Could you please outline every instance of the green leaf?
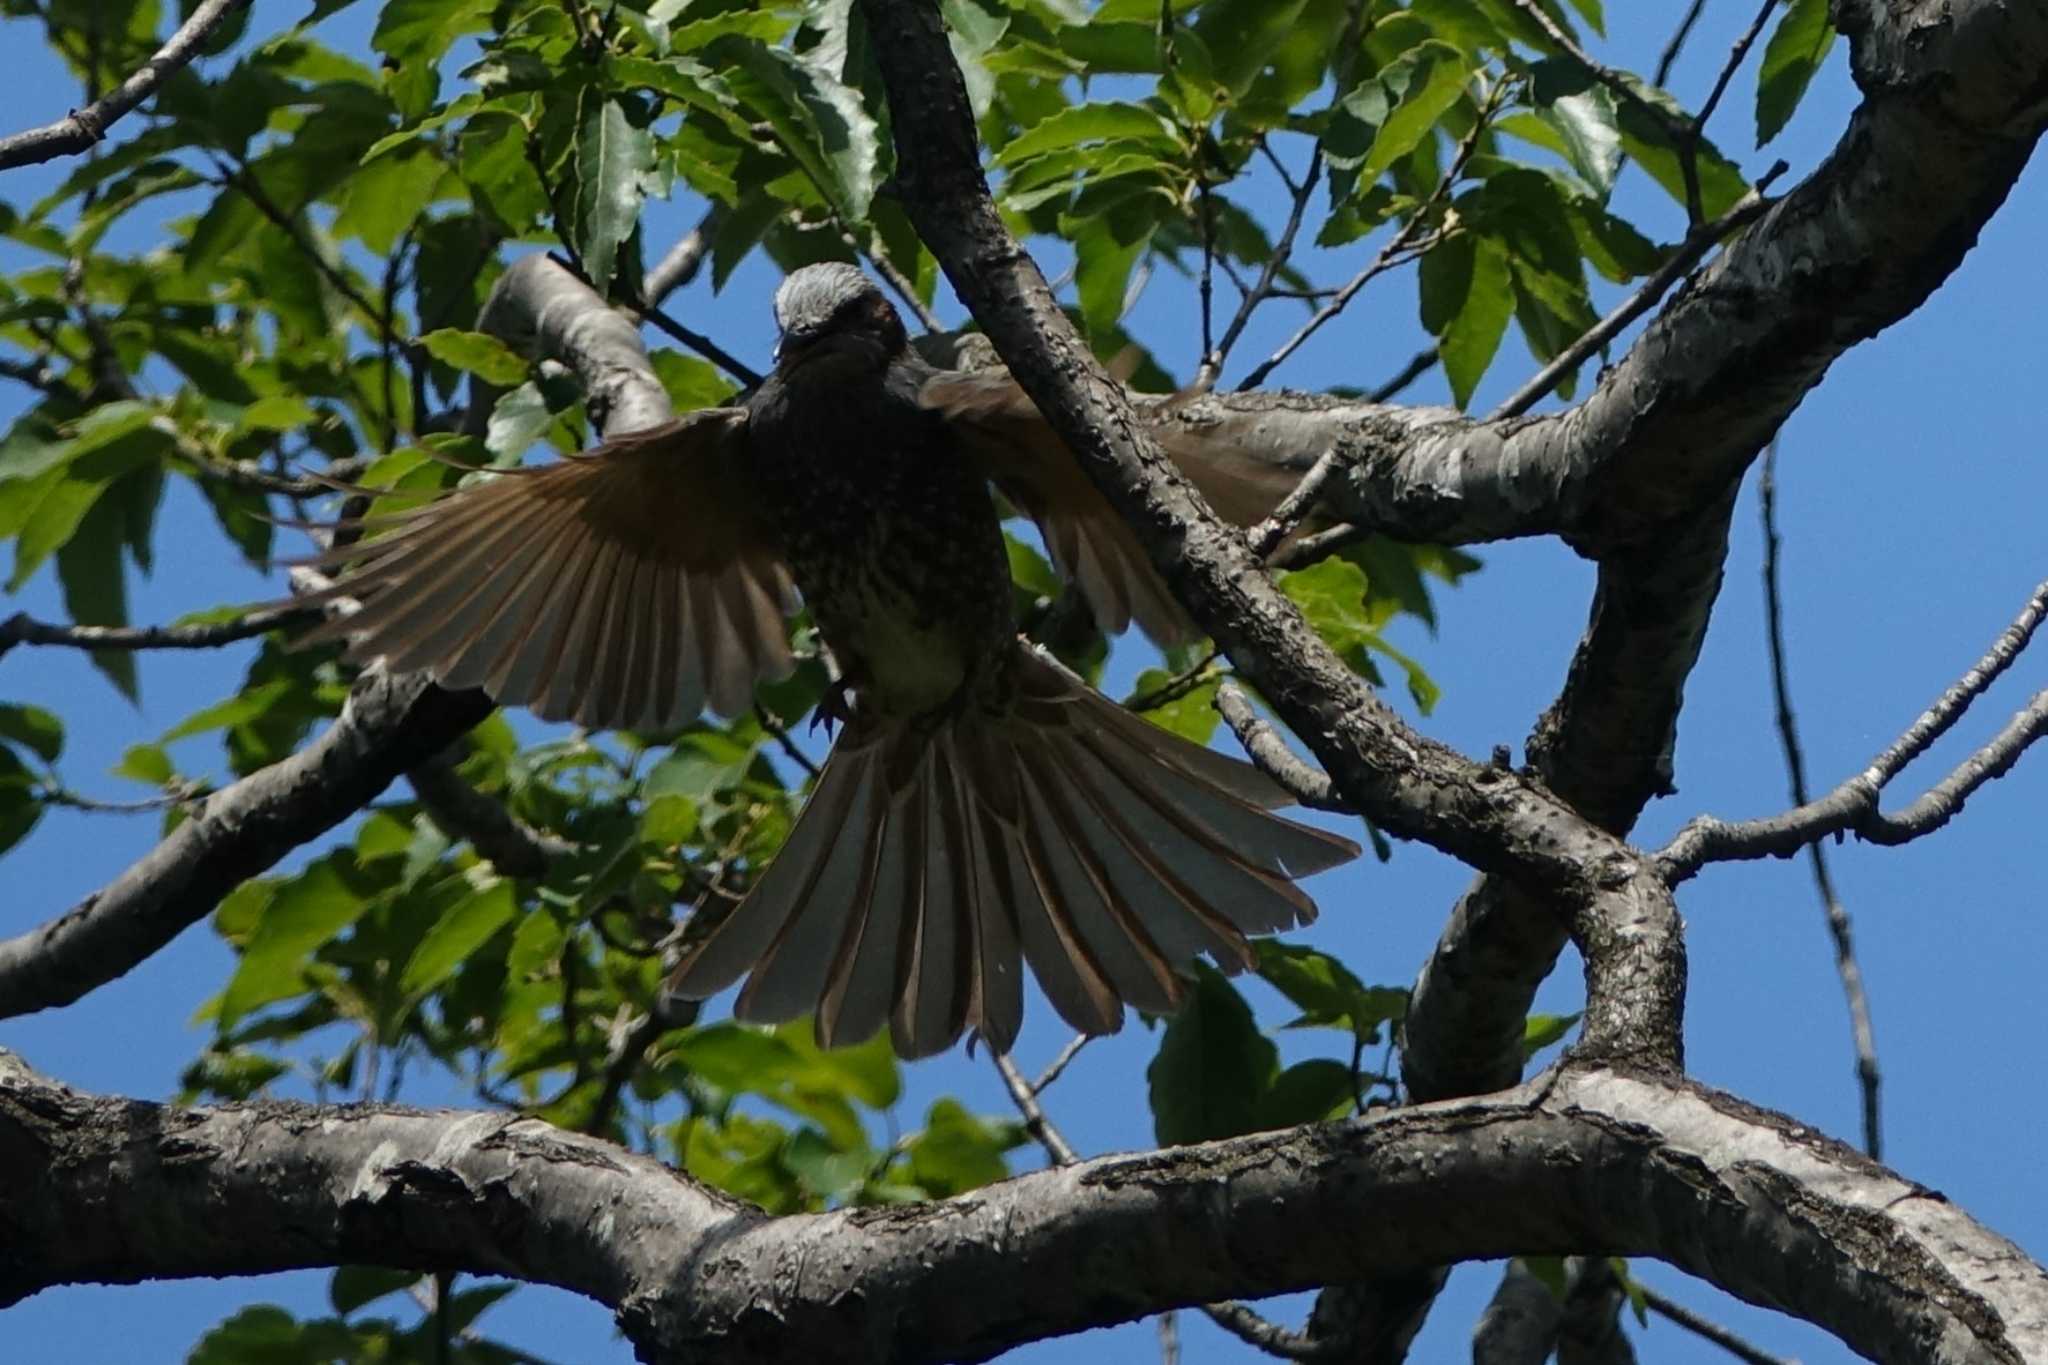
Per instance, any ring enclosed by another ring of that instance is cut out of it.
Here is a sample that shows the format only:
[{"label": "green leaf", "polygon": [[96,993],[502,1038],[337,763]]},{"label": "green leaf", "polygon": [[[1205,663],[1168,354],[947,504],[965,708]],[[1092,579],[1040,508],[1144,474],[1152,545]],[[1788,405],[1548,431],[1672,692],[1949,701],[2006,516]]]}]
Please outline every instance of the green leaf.
[{"label": "green leaf", "polygon": [[1333,1059],[1319,1058],[1300,1062],[1282,1071],[1265,1097],[1261,1111],[1261,1128],[1281,1129],[1348,1116],[1356,1105],[1357,1091],[1349,1066]]},{"label": "green leaf", "polygon": [[166,785],[175,775],[175,769],[167,753],[160,745],[144,743],[129,746],[119,763],[112,770],[113,775],[125,777],[158,786]]},{"label": "green leaf", "polygon": [[[1213,703],[1221,682],[1220,675],[1210,677],[1184,690],[1173,699],[1149,706],[1137,712],[1153,724],[1198,744],[1207,744],[1221,718]],[[1147,669],[1134,682],[1130,701],[1145,697],[1173,683],[1177,676],[1161,669]]]},{"label": "green leaf", "polygon": [[1565,1015],[1531,1014],[1525,1021],[1523,1044],[1524,1061],[1529,1060],[1542,1050],[1563,1039],[1580,1018],[1580,1013]]},{"label": "green leaf", "polygon": [[1399,1022],[1405,1015],[1409,994],[1400,988],[1367,987],[1341,961],[1318,950],[1273,939],[1256,941],[1257,973],[1303,1011],[1287,1028],[1324,1027],[1346,1030],[1365,1043],[1379,1042],[1381,1025]]},{"label": "green leaf", "polygon": [[335,219],[331,230],[336,238],[358,237],[371,252],[381,256],[389,254],[402,233],[413,224],[434,199],[447,170],[431,148],[415,146],[371,159],[347,179],[342,211]]},{"label": "green leaf", "polygon": [[634,232],[645,191],[645,178],[654,166],[653,139],[645,127],[637,125],[618,100],[586,88],[574,151],[573,244],[594,288],[607,293],[618,262],[618,249]]},{"label": "green leaf", "polygon": [[405,1290],[421,1278],[418,1272],[365,1266],[341,1266],[334,1271],[330,1284],[330,1302],[337,1313],[346,1315],[382,1297]]},{"label": "green leaf", "polygon": [[880,133],[861,96],[827,70],[781,48],[766,47],[761,42],[729,37],[712,44],[705,53],[752,119],[767,124],[778,146],[802,168],[818,192],[846,224],[865,222],[880,179]]},{"label": "green leaf", "polygon": [[956,1100],[947,1097],[932,1104],[925,1128],[910,1144],[909,1152],[912,1177],[932,1198],[943,1198],[1005,1179],[1009,1172],[1003,1154],[1027,1139],[1019,1124],[1010,1121],[984,1119],[971,1114]]},{"label": "green leaf", "polygon": [[1156,1138],[1163,1145],[1180,1145],[1248,1133],[1259,1128],[1261,1101],[1277,1070],[1277,1049],[1258,1029],[1250,1010],[1234,987],[1214,968],[1198,962],[1195,980],[1182,1007],[1169,1021],[1147,1073]]},{"label": "green leaf", "polygon": [[44,808],[37,795],[38,782],[13,748],[0,746],[0,852],[4,852],[25,838],[39,821]]},{"label": "green leaf", "polygon": [[53,713],[36,706],[16,704],[0,704],[0,738],[22,746],[37,754],[46,762],[54,763],[61,755],[64,742],[64,732],[61,720]]},{"label": "green leaf", "polygon": [[1622,162],[1622,146],[1613,97],[1607,87],[1595,85],[1574,94],[1562,96],[1538,108],[1538,117],[1558,135],[1562,151],[1570,165],[1602,201],[1611,191]]},{"label": "green leaf", "polygon": [[515,916],[519,907],[512,881],[496,880],[471,892],[441,915],[418,945],[403,969],[400,985],[402,993],[410,997],[421,997],[448,978],[457,967]]},{"label": "green leaf", "polygon": [[1827,0],[1791,0],[1766,47],[1759,72],[1756,102],[1757,147],[1766,146],[1782,129],[1802,99],[1812,79],[1828,55],[1836,39],[1836,31],[1829,22]]},{"label": "green leaf", "polygon": [[[111,495],[99,498],[79,522],[76,531],[57,551],[58,575],[67,612],[80,625],[127,625],[127,599],[123,555],[124,531],[122,509],[117,498]],[[93,650],[89,656],[93,664],[131,703],[138,699],[137,661],[133,650]]]},{"label": "green leaf", "polygon": [[994,159],[998,166],[1013,168],[1055,151],[1107,143],[1135,143],[1158,153],[1162,159],[1173,159],[1185,153],[1184,137],[1169,121],[1151,109],[1128,103],[1104,102],[1071,106],[1024,130],[1000,149]]},{"label": "green leaf", "polygon": [[477,374],[492,384],[507,388],[523,384],[527,379],[529,367],[525,359],[497,338],[484,333],[443,327],[422,335],[418,340],[435,358],[466,372]]},{"label": "green leaf", "polygon": [[1465,408],[1496,354],[1514,309],[1514,292],[1505,245],[1488,236],[1474,241],[1468,289],[1461,305],[1439,337],[1440,357],[1457,406]]},{"label": "green leaf", "polygon": [[379,14],[377,24],[370,41],[373,49],[400,61],[417,56],[435,58],[446,52],[459,36],[489,30],[493,0],[388,0]]},{"label": "green leaf", "polygon": [[1412,151],[1434,130],[1445,113],[1461,98],[1470,75],[1463,54],[1447,44],[1431,41],[1404,55],[1398,63],[1407,67],[1405,93],[1382,122],[1357,175],[1360,183],[1370,183]]},{"label": "green leaf", "polygon": [[220,1000],[217,1025],[224,1031],[255,1008],[298,994],[304,987],[302,968],[311,954],[361,917],[373,901],[347,884],[336,856],[312,862],[301,874],[276,886],[243,951],[242,957]]},{"label": "green leaf", "polygon": [[698,731],[679,736],[671,752],[650,770],[642,786],[643,799],[651,800],[673,794],[702,802],[741,783],[750,769],[758,746],[744,743],[717,731]]}]

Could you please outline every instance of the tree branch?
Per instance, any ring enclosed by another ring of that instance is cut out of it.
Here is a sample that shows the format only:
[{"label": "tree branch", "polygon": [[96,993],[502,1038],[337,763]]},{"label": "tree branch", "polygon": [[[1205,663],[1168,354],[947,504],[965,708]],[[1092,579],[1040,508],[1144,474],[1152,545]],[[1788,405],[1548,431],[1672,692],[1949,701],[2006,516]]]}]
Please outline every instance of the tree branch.
[{"label": "tree branch", "polygon": [[250,0],[203,0],[171,37],[147,62],[107,95],[53,123],[0,138],[0,170],[82,152],[101,142],[110,126],[151,96],[166,78],[187,65],[228,15],[248,7]]},{"label": "tree branch", "polygon": [[1894,816],[1878,810],[1879,795],[1902,768],[1947,730],[2011,663],[2032,637],[2048,607],[2048,582],[2044,582],[1983,658],[1868,767],[1823,796],[1772,818],[1730,823],[1708,815],[1690,821],[1654,859],[1673,886],[1689,878],[1707,863],[1790,856],[1829,834],[1848,833],[1880,845],[1899,845],[1944,827],[1979,787],[2011,770],[2028,747],[2048,732],[2048,689],[2036,694],[1994,737],[1964,759],[1947,776]]},{"label": "tree branch", "polygon": [[0,1304],[63,1282],[253,1273],[347,1263],[504,1275],[559,1285],[611,1306],[644,1361],[980,1361],[1022,1342],[1238,1294],[1267,1294],[1474,1257],[1560,1253],[1656,1255],[1733,1293],[1801,1315],[1879,1362],[2026,1360],[2048,1353],[2048,1273],[1950,1204],[1796,1122],[1687,1082],[1572,1068],[1507,1094],[1035,1172],[951,1200],[769,1219],[644,1156],[515,1115],[268,1102],[195,1111],[81,1095],[0,1058]]},{"label": "tree branch", "polygon": [[0,658],[20,643],[97,650],[201,649],[213,648],[262,635],[281,626],[296,623],[317,614],[316,608],[289,604],[257,608],[233,619],[202,625],[132,627],[52,624],[35,620],[22,611],[0,623]]}]

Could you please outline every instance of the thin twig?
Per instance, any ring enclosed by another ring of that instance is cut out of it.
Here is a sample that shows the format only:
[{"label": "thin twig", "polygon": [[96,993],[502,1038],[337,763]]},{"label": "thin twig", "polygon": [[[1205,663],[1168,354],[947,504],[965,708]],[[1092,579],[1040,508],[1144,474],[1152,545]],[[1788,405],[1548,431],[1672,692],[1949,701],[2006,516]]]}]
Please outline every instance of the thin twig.
[{"label": "thin twig", "polygon": [[68,392],[57,372],[48,363],[47,356],[28,361],[18,361],[0,356],[0,377],[15,380],[50,396],[55,396]]},{"label": "thin twig", "polygon": [[1671,73],[1705,7],[1706,0],[1692,0],[1692,3],[1660,55],[1653,77],[1654,84],[1661,89],[1668,86]]},{"label": "thin twig", "polygon": [[228,621],[199,625],[134,626],[59,625],[35,620],[22,612],[0,623],[0,657],[19,644],[51,645],[89,650],[199,649],[218,647],[266,633],[271,629],[319,614],[316,607],[289,604],[259,608]]},{"label": "thin twig", "polygon": [[1700,136],[1753,45],[1781,0],[1765,0],[1747,29],[1736,41],[1706,101],[1692,120],[1692,130],[1695,141]]},{"label": "thin twig", "polygon": [[1026,1130],[1057,1166],[1074,1165],[1080,1159],[1077,1152],[1047,1117],[1033,1088],[1006,1053],[991,1052],[991,1058],[1024,1121]]},{"label": "thin twig", "polygon": [[717,364],[747,387],[759,386],[764,377],[729,353],[709,338],[688,328],[657,307],[644,304],[634,309],[643,321],[654,326],[693,351]]},{"label": "thin twig", "polygon": [[1219,685],[1215,705],[1257,766],[1304,806],[1345,813],[1351,813],[1336,795],[1331,779],[1294,754],[1273,728],[1259,716],[1236,683],[1227,681]]},{"label": "thin twig", "polygon": [[1636,1287],[1651,1310],[1672,1322],[1721,1347],[1748,1365],[1797,1365],[1796,1360],[1767,1353],[1724,1327],[1711,1321],[1653,1289],[1638,1283]]},{"label": "thin twig", "polygon": [[161,48],[113,91],[59,120],[0,139],[0,169],[46,161],[87,150],[103,140],[109,127],[152,95],[166,78],[186,66],[229,14],[247,7],[252,0],[204,0]]},{"label": "thin twig", "polygon": [[203,784],[182,782],[178,787],[159,796],[131,800],[111,801],[91,798],[62,787],[42,787],[35,792],[35,799],[45,804],[92,813],[127,814],[151,813],[187,805],[204,797],[209,791]]},{"label": "thin twig", "polygon": [[674,291],[690,283],[700,271],[703,262],[709,257],[711,244],[719,223],[722,206],[714,201],[697,226],[678,240],[655,266],[646,273],[641,284],[641,296],[649,305],[658,306]]},{"label": "thin twig", "polygon": [[1440,348],[1433,345],[1416,353],[1403,368],[1368,394],[1368,401],[1374,403],[1388,402],[1437,365],[1441,358]]},{"label": "thin twig", "polygon": [[1333,446],[1322,453],[1269,516],[1247,532],[1247,543],[1253,555],[1262,560],[1269,558],[1285,539],[1296,530],[1313,510],[1338,465],[1338,449]]},{"label": "thin twig", "polygon": [[1617,307],[1567,347],[1519,389],[1485,417],[1487,423],[1521,415],[1550,392],[1567,375],[1651,307],[1721,239],[1760,217],[1771,203],[1761,191],[1788,168],[1780,160],[1743,199],[1720,217],[1688,234],[1663,265]]},{"label": "thin twig", "polygon": [[1126,709],[1135,712],[1149,711],[1178,700],[1192,692],[1215,676],[1214,666],[1220,657],[1220,650],[1212,647],[1200,659],[1151,691],[1133,697],[1124,703]]},{"label": "thin twig", "polygon": [[[1029,1083],[1007,1054],[989,1054],[1025,1124],[1025,1128],[1056,1166],[1069,1166],[1081,1160],[1077,1152],[1047,1116],[1037,1096],[1086,1040],[1082,1038],[1068,1044],[1037,1086]],[[1306,1361],[1322,1358],[1323,1350],[1318,1342],[1269,1321],[1244,1304],[1228,1301],[1203,1306],[1202,1311],[1221,1327],[1245,1341],[1278,1357]]]},{"label": "thin twig", "polygon": [[1061,1050],[1040,1074],[1030,1087],[1034,1096],[1041,1094],[1056,1081],[1091,1040],[1093,1035],[1078,1032]]},{"label": "thin twig", "polygon": [[757,702],[754,708],[757,719],[762,726],[777,742],[784,754],[814,780],[821,776],[821,767],[798,747],[781,718]]},{"label": "thin twig", "polygon": [[[1860,966],[1854,950],[1851,920],[1835,889],[1826,857],[1824,840],[1808,845],[1810,865],[1836,955],[1836,964],[1849,1012],[1861,1098],[1865,1152],[1874,1160],[1881,1160],[1880,1077],[1871,1018]],[[1776,516],[1776,469],[1777,441],[1773,439],[1763,458],[1759,486],[1763,541],[1763,577],[1767,639],[1778,732],[1786,758],[1791,800],[1796,808],[1808,804],[1809,796],[1804,756],[1791,703],[1783,625],[1779,566],[1781,545]]]},{"label": "thin twig", "polygon": [[1896,815],[1886,815],[1877,808],[1880,794],[1893,777],[1960,717],[2026,646],[2048,609],[2048,583],[2043,583],[1983,658],[1903,735],[1868,767],[1822,797],[1772,818],[1731,823],[1706,815],[1691,820],[1655,858],[1670,885],[1691,877],[1706,863],[1792,856],[1811,842],[1831,834],[1848,833],[1885,847],[1908,842],[1946,825],[1980,786],[2005,774],[2048,729],[2048,689],[2036,694],[1996,735],[1954,767],[1949,775]]}]

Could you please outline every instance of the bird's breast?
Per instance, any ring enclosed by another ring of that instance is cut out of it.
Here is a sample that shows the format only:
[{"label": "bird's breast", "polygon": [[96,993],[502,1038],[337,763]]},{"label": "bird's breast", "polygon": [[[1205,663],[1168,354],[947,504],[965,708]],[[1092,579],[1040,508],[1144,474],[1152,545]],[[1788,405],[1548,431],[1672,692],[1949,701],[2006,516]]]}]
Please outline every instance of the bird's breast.
[{"label": "bird's breast", "polygon": [[789,387],[753,423],[754,464],[795,578],[822,634],[865,706],[892,715],[924,715],[948,705],[999,657],[1012,634],[1008,565],[997,518],[982,475],[964,460],[942,423],[877,382],[842,381]]}]

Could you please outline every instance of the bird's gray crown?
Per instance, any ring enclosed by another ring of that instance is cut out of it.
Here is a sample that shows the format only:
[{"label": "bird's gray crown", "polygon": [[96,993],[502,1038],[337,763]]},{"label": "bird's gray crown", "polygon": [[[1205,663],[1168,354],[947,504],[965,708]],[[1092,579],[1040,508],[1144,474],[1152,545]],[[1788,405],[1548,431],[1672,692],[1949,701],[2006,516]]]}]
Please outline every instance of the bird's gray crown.
[{"label": "bird's gray crown", "polygon": [[856,267],[848,263],[833,262],[803,266],[786,277],[774,296],[774,316],[779,329],[787,336],[813,336],[824,330],[837,313],[864,296],[881,297],[878,287]]}]

